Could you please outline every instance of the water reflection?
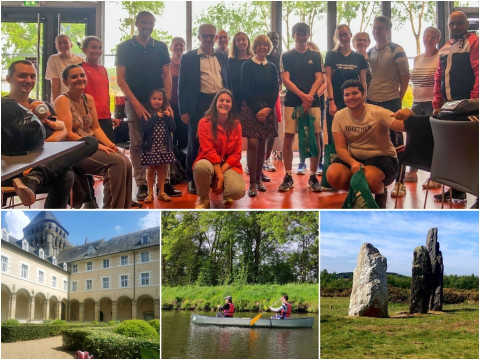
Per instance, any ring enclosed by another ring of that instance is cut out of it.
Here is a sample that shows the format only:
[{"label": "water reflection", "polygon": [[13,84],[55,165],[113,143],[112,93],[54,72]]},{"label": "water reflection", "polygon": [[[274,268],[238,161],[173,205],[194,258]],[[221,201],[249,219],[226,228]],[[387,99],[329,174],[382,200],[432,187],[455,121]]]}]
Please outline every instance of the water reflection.
[{"label": "water reflection", "polygon": [[[249,358],[253,359],[268,358],[301,358],[305,359],[318,358],[318,316],[309,314],[308,316],[314,316],[315,320],[313,329],[282,329],[226,327],[197,325],[189,323],[191,312],[177,311],[162,311],[162,358]],[[242,313],[241,317],[254,317],[257,313]],[[212,316],[214,313],[200,312],[198,313]]]}]

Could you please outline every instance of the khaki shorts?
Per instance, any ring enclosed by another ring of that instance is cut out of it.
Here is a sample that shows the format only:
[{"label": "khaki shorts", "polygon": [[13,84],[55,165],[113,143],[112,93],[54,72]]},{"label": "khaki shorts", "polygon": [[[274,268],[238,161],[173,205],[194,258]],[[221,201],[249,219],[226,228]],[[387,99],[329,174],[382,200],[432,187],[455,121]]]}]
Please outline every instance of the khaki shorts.
[{"label": "khaki shorts", "polygon": [[[294,134],[298,133],[297,125],[297,121],[292,119],[292,114],[295,107],[284,107],[284,115],[285,133]],[[310,114],[315,117],[314,123],[314,127],[316,135],[317,134],[321,133],[321,111],[320,107],[312,107],[310,110]]]}]

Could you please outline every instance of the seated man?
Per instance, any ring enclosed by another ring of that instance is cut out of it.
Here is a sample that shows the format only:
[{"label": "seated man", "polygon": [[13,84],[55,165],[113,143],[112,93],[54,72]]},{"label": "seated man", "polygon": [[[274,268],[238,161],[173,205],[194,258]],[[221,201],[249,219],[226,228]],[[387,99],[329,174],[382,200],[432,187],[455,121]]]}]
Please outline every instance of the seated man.
[{"label": "seated man", "polygon": [[226,296],[225,299],[225,305],[222,307],[221,308],[219,304],[218,310],[222,311],[220,313],[219,311],[216,315],[216,317],[233,317],[234,311],[235,311],[235,307],[233,303],[232,302],[232,297],[230,296]]},{"label": "seated man", "polygon": [[[35,202],[35,193],[48,192],[45,208],[66,208],[74,176],[71,167],[84,158],[95,152],[99,144],[92,136],[84,139],[85,145],[50,162],[34,168],[24,176],[20,175],[1,184],[5,186],[13,186],[24,205],[28,206]],[[2,138],[7,135],[3,129],[9,127],[16,116],[18,106],[24,110],[31,109],[35,112],[36,102],[28,97],[35,85],[36,79],[36,69],[30,61],[20,60],[10,64],[6,78],[10,86],[10,93],[2,98]],[[46,137],[45,141],[61,141],[65,139],[67,133],[63,122],[57,119],[54,111],[50,104],[46,103],[50,116],[40,115],[41,120],[45,129]]]},{"label": "seated man", "polygon": [[292,311],[292,306],[288,301],[288,296],[287,294],[283,294],[281,298],[282,305],[280,307],[276,308],[269,307],[269,310],[276,312],[280,312],[280,314],[275,314],[277,315],[270,317],[273,319],[282,319],[289,318]]},{"label": "seated man", "polygon": [[395,114],[389,110],[378,106],[364,103],[365,89],[359,80],[346,80],[341,88],[347,108],[338,111],[335,115],[332,126],[332,130],[336,151],[338,156],[327,169],[327,181],[335,188],[349,190],[351,176],[362,168],[365,173],[365,177],[371,190],[375,195],[375,200],[380,208],[385,208],[387,195],[386,186],[392,183],[398,172],[398,162],[396,152],[389,135],[389,131],[405,131],[403,120],[411,115],[411,111],[406,109],[400,110]]}]

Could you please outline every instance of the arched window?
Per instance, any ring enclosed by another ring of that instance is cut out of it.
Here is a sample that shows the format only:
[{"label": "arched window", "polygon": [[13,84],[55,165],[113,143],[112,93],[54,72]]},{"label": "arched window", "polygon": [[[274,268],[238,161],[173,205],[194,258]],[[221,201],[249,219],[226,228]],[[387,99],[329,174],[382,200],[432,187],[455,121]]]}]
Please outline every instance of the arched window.
[{"label": "arched window", "polygon": [[22,249],[26,251],[28,251],[28,244],[27,240],[23,240],[22,245]]},{"label": "arched window", "polygon": [[53,265],[57,265],[57,260],[55,256],[53,256],[52,259],[52,263]]},{"label": "arched window", "polygon": [[39,257],[42,259],[44,259],[44,251],[45,250],[41,249],[39,251]]},{"label": "arched window", "polygon": [[63,268],[66,272],[67,270],[67,263],[63,263]]}]

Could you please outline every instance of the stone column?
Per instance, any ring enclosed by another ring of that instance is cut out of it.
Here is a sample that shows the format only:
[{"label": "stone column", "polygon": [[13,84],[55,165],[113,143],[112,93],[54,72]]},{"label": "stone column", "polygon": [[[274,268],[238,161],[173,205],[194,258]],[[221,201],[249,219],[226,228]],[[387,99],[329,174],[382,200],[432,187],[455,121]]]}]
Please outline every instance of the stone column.
[{"label": "stone column", "polygon": [[50,299],[47,299],[45,302],[46,306],[45,315],[45,319],[49,319],[50,317],[49,312],[50,314]]},{"label": "stone column", "polygon": [[60,319],[61,317],[61,303],[60,300],[57,304],[57,313],[55,319]]},{"label": "stone column", "polygon": [[95,321],[99,321],[100,309],[100,303],[101,302],[97,301],[95,303]]},{"label": "stone column", "polygon": [[112,301],[112,321],[116,321],[117,313],[117,301]]},{"label": "stone column", "polygon": [[154,317],[155,319],[159,319],[160,317],[160,299],[155,299],[154,304]]},{"label": "stone column", "polygon": [[84,322],[84,303],[79,303],[79,321]]},{"label": "stone column", "polygon": [[35,312],[35,299],[36,298],[30,297],[29,301],[29,305],[30,311],[28,319],[29,321],[30,322],[34,320]]},{"label": "stone column", "polygon": [[8,299],[7,312],[7,319],[10,319],[11,311],[11,303],[12,305],[11,293]]},{"label": "stone column", "polygon": [[137,300],[135,299],[133,300],[132,301],[132,319],[137,319]]},{"label": "stone column", "polygon": [[10,314],[9,318],[11,319],[15,319],[16,305],[16,292],[12,292],[14,293],[11,293],[11,299]]}]

